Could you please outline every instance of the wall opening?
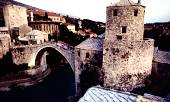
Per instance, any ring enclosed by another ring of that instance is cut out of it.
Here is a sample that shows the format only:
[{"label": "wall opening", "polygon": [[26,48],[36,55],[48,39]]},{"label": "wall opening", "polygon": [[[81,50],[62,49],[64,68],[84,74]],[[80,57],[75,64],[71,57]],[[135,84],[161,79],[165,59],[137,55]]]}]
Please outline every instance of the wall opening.
[{"label": "wall opening", "polygon": [[120,35],[116,35],[117,39],[118,40],[122,40],[122,36]]},{"label": "wall opening", "polygon": [[118,9],[114,9],[113,12],[113,16],[117,16],[118,12]]},{"label": "wall opening", "polygon": [[86,53],[86,58],[89,58],[90,56],[90,54],[88,53]]},{"label": "wall opening", "polygon": [[1,6],[0,9],[0,27],[5,27],[5,23],[4,16],[3,8]]},{"label": "wall opening", "polygon": [[79,57],[80,57],[80,51],[77,52]]},{"label": "wall opening", "polygon": [[134,16],[138,16],[138,10],[134,10]]},{"label": "wall opening", "polygon": [[127,26],[122,26],[122,33],[126,33],[127,31]]}]

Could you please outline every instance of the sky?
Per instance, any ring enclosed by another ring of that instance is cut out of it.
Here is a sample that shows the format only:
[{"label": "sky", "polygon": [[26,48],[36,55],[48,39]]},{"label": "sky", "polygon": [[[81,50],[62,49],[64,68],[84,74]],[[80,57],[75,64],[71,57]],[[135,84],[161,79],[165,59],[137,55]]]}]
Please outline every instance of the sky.
[{"label": "sky", "polygon": [[[33,6],[39,8],[50,11],[57,12],[55,13],[67,14],[73,16],[78,17],[82,19],[89,19],[97,21],[106,22],[106,6],[108,6],[112,3],[113,5],[114,3],[120,1],[118,0],[14,0],[16,1]],[[165,22],[170,21],[170,0],[140,0],[142,1],[142,5],[146,6],[145,15],[145,23],[161,22]],[[136,2],[139,0],[133,0],[132,1]]]}]

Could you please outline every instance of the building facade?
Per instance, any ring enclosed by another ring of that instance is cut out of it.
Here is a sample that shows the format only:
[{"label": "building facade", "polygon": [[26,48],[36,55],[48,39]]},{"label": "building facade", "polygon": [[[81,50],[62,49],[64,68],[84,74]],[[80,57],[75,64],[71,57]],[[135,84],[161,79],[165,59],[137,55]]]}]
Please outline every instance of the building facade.
[{"label": "building facade", "polygon": [[[26,10],[26,8],[18,5],[13,4],[10,0],[8,2],[8,0],[6,1],[0,1],[0,16],[1,14],[0,19],[0,33],[3,34],[9,34],[11,38],[12,41],[16,41],[14,39],[18,38],[16,37],[19,36],[20,33],[19,28],[20,27],[24,25],[28,25]],[[24,30],[23,28],[22,30]]]},{"label": "building facade", "polygon": [[[86,76],[85,77],[89,76],[93,77],[92,76],[88,74],[90,73],[94,70],[97,75],[101,69],[102,64],[103,46],[103,39],[101,38],[88,38],[88,39],[84,41],[75,47],[75,75],[77,87],[77,89],[78,95],[82,90],[80,89],[82,85],[87,85],[89,84],[88,81],[92,81],[91,82],[95,80],[96,81],[99,79],[95,79],[93,80],[92,78],[88,80],[85,81],[84,79],[87,79],[82,77]],[[96,83],[91,83],[94,84]]]},{"label": "building facade", "polygon": [[39,30],[47,33],[51,35],[51,36],[55,36],[59,37],[59,27],[60,23],[51,21],[31,21],[33,22],[29,22],[28,24],[31,28],[32,27],[33,30]]},{"label": "building facade", "polygon": [[41,44],[45,42],[48,42],[48,34],[44,32],[36,30],[34,30],[30,32],[25,35],[25,37],[28,41],[28,44]]},{"label": "building facade", "polygon": [[136,88],[144,86],[144,82],[151,73],[152,63],[154,45],[154,41],[151,39],[144,39],[143,41],[144,25],[144,17],[145,7],[140,4],[140,0],[136,3],[133,2],[129,0],[120,0],[120,1],[113,5],[107,7],[106,14],[107,12],[106,31],[103,48],[103,63],[104,81],[104,85],[105,87],[109,87],[120,90],[127,91],[131,91],[135,89]]},{"label": "building facade", "polygon": [[66,25],[69,31],[73,32],[74,33],[78,32],[75,30],[75,26],[76,25],[72,24],[67,23]]},{"label": "building facade", "polygon": [[5,5],[3,8],[3,11],[5,23],[5,27],[7,27],[11,29],[15,27],[18,27],[24,24],[28,24],[26,10],[26,8],[24,7],[19,6],[11,4],[7,4],[9,5]]},{"label": "building facade", "polygon": [[48,12],[40,10],[27,10],[27,14],[30,19],[30,21],[35,21],[34,18],[35,18],[34,15],[38,15],[42,17],[44,17],[47,13],[48,17],[49,18],[52,20],[50,21],[62,23],[66,23],[66,21],[64,17],[59,14],[51,12]]}]

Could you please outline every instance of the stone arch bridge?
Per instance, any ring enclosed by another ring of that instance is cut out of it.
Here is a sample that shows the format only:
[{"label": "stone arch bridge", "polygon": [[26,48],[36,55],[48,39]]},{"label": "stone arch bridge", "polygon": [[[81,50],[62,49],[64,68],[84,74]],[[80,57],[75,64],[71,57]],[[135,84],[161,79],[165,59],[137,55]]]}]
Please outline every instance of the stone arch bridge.
[{"label": "stone arch bridge", "polygon": [[66,59],[70,65],[74,73],[75,66],[74,65],[75,58],[74,55],[74,49],[73,47],[68,45],[68,44],[60,42],[56,43],[52,42],[50,43],[45,43],[41,44],[29,45],[19,46],[11,47],[11,50],[13,62],[14,63],[18,65],[21,64],[29,64],[27,65],[31,67],[35,66],[35,61],[37,56],[40,51],[46,48],[49,48],[55,50],[61,54]]}]

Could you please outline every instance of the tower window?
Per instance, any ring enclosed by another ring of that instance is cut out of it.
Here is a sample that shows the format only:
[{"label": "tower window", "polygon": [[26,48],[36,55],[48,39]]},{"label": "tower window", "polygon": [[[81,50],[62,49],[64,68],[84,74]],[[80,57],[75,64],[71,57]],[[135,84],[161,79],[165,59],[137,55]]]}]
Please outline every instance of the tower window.
[{"label": "tower window", "polygon": [[122,26],[122,33],[126,33],[127,31],[126,32],[127,28],[126,26]]},{"label": "tower window", "polygon": [[115,16],[117,16],[118,10],[119,9],[114,9],[113,14]]},{"label": "tower window", "polygon": [[134,10],[134,16],[138,16],[138,10]]},{"label": "tower window", "polygon": [[117,38],[117,40],[122,40],[122,36],[118,35],[116,36]]},{"label": "tower window", "polygon": [[89,58],[90,56],[90,54],[88,53],[86,53],[86,58]]}]

